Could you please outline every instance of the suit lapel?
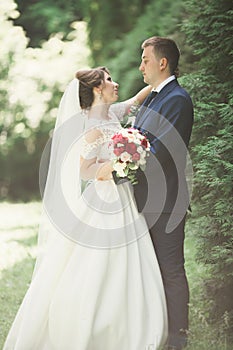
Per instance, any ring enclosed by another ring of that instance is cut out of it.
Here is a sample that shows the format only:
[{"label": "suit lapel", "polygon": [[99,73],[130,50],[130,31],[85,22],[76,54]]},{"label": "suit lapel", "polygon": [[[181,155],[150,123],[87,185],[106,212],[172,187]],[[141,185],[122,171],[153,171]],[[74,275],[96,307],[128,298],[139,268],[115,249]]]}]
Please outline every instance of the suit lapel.
[{"label": "suit lapel", "polygon": [[136,120],[136,124],[138,127],[142,126],[142,125],[144,121],[147,117],[148,115],[151,111],[153,107],[157,101],[159,97],[159,94],[157,94],[153,100],[153,101],[150,106],[151,107],[146,107],[142,106],[142,111],[139,112],[139,115],[137,119]]},{"label": "suit lapel", "polygon": [[160,103],[166,95],[172,91],[175,87],[179,86],[179,85],[176,79],[165,85],[165,86],[155,97],[152,102],[149,108],[143,107],[143,105],[142,104],[142,109],[139,113],[136,119],[136,123],[134,124],[138,127],[141,127],[146,119],[149,113],[154,109],[154,111],[157,111],[153,108]]}]

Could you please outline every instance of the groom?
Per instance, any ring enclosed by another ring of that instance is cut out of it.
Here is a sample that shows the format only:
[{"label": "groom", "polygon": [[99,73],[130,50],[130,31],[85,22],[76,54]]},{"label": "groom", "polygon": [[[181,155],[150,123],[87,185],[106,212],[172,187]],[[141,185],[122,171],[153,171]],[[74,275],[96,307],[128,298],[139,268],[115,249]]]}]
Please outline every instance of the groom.
[{"label": "groom", "polygon": [[151,146],[151,154],[148,160],[145,173],[139,172],[139,183],[134,186],[134,192],[139,211],[143,212],[150,230],[150,233],[161,271],[166,295],[168,318],[168,340],[166,349],[183,349],[187,342],[189,293],[184,264],[184,251],[183,253],[185,217],[189,204],[189,198],[185,176],[186,155],[193,123],[193,106],[189,95],[178,83],[176,77],[179,58],[179,51],[174,41],[168,38],[152,37],[142,43],[142,60],[139,69],[142,73],[145,83],[152,86],[152,92],[146,99],[138,112],[135,123],[135,127],[142,131],[149,139]]}]

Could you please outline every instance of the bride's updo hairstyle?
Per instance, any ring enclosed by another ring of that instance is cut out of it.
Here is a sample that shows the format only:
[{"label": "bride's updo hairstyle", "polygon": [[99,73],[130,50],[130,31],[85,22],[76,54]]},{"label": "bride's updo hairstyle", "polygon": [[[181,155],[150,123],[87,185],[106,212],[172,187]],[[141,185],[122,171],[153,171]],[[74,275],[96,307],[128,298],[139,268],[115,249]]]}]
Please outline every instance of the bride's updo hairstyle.
[{"label": "bride's updo hairstyle", "polygon": [[80,70],[76,73],[76,77],[79,81],[79,95],[80,105],[82,109],[89,109],[91,106],[94,100],[94,96],[93,89],[94,87],[98,87],[100,84],[104,82],[104,75],[105,71],[108,75],[110,73],[106,67],[97,67],[99,68],[89,69]]}]

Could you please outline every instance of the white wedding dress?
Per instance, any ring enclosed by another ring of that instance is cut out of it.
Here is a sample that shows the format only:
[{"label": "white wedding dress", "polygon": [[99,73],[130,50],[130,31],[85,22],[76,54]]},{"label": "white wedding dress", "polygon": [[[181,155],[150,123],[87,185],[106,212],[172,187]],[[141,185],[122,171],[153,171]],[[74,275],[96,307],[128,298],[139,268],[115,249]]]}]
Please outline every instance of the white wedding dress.
[{"label": "white wedding dress", "polygon": [[[32,281],[6,340],[4,350],[146,350],[159,349],[166,339],[167,331],[167,322],[166,305],[162,281],[158,264],[149,233],[143,216],[137,212],[130,183],[126,183],[116,186],[113,180],[105,181],[92,180],[88,183],[77,203],[72,210],[80,222],[70,237],[60,233],[52,223],[43,254],[36,266]],[[86,128],[91,128],[97,124],[101,135],[96,141],[89,143],[85,140],[83,144],[82,157],[87,158],[97,157],[97,160],[107,159],[112,156],[112,150],[109,145],[110,137],[120,126],[115,122],[109,127],[104,123],[91,118],[87,123]]]}]

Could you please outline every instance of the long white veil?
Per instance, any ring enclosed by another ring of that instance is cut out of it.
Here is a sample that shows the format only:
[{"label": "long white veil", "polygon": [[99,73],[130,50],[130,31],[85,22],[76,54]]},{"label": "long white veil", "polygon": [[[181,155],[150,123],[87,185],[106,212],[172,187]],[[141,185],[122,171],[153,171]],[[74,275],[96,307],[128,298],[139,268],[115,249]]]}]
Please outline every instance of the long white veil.
[{"label": "long white veil", "polygon": [[66,224],[70,222],[71,228],[76,216],[72,217],[72,210],[75,211],[77,201],[81,194],[80,163],[79,165],[82,135],[85,127],[85,113],[81,109],[79,99],[79,82],[77,78],[70,82],[65,91],[60,102],[58,113],[52,139],[47,144],[42,155],[41,160],[39,177],[40,185],[40,189],[42,196],[42,212],[38,238],[38,246],[39,252],[34,271],[34,276],[38,268],[43,257],[45,245],[51,237],[56,237],[56,235],[61,233],[65,235],[69,229]]}]

